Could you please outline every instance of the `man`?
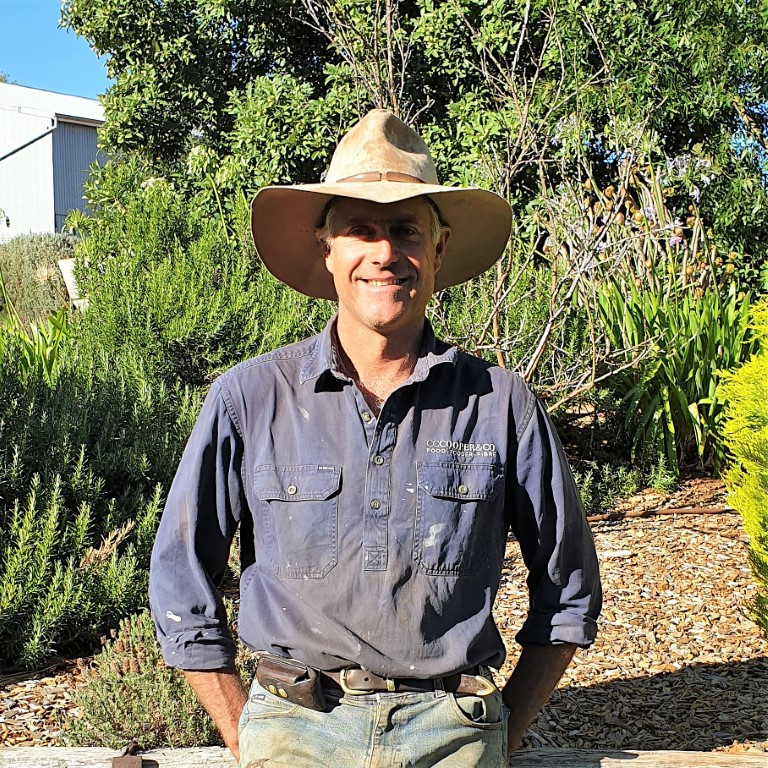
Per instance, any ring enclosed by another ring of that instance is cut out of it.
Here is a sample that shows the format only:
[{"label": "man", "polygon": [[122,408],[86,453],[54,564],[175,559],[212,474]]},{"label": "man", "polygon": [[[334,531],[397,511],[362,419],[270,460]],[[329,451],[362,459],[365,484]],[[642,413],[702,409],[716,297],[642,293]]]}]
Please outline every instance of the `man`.
[{"label": "man", "polygon": [[[588,646],[594,639],[601,597],[594,547],[560,443],[540,402],[518,377],[438,341],[424,317],[432,292],[479,275],[500,257],[509,236],[511,212],[505,200],[487,191],[440,186],[425,142],[390,112],[374,109],[341,140],[323,184],[262,188],[252,204],[252,230],[262,262],[281,280],[305,294],[338,301],[338,314],[320,335],[236,366],[213,384],[183,456],[166,505],[152,558],[151,603],[166,662],[183,670],[241,766],[502,766],[560,679],[577,646]],[[514,672],[500,693],[488,669],[503,664],[505,650],[491,614],[510,526],[529,569],[530,613],[517,638],[524,648]],[[248,695],[233,668],[234,650],[217,587],[223,576],[236,526],[241,530],[240,638],[260,655],[256,678]]]}]

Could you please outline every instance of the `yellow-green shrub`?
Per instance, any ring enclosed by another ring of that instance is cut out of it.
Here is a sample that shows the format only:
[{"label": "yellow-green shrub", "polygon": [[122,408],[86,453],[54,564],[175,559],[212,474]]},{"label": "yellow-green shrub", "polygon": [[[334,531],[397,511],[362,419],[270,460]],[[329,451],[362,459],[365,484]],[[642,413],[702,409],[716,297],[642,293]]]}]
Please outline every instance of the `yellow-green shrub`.
[{"label": "yellow-green shrub", "polygon": [[760,590],[752,605],[753,618],[764,631],[768,632],[768,508],[765,503],[768,498],[768,300],[764,300],[753,309],[753,322],[756,334],[760,340],[760,349],[746,364],[728,376],[723,391],[727,402],[724,439],[734,461],[725,479],[731,492],[731,502],[742,517],[745,531],[750,538],[750,559]]}]

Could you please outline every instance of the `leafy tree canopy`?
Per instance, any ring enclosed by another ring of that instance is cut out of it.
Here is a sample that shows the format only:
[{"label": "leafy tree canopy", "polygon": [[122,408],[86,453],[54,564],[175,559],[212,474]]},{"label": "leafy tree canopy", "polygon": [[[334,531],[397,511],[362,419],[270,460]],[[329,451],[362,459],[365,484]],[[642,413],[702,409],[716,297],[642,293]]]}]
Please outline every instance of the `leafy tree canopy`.
[{"label": "leafy tree canopy", "polygon": [[116,81],[104,97],[108,120],[101,137],[108,148],[137,151],[155,172],[174,175],[183,184],[250,191],[265,183],[318,179],[336,140],[370,106],[387,106],[417,125],[432,146],[443,179],[494,187],[523,211],[564,181],[592,179],[600,189],[615,185],[632,169],[643,172],[660,165],[668,176],[685,182],[670,190],[672,210],[685,217],[689,203],[700,205],[723,247],[750,251],[750,258],[768,255],[768,201],[764,182],[768,93],[768,0],[648,0],[322,0],[64,0],[62,20],[108,57],[108,72]]},{"label": "leafy tree canopy", "polygon": [[193,137],[202,137],[217,147],[234,122],[227,108],[230,92],[263,74],[271,73],[290,62],[291,70],[314,85],[320,85],[323,65],[328,56],[323,37],[296,17],[292,0],[65,0],[62,6],[62,24],[88,40],[95,52],[107,56],[107,73],[116,81],[103,98],[107,122],[101,139],[111,149],[136,150],[156,164],[171,165],[186,155]]}]

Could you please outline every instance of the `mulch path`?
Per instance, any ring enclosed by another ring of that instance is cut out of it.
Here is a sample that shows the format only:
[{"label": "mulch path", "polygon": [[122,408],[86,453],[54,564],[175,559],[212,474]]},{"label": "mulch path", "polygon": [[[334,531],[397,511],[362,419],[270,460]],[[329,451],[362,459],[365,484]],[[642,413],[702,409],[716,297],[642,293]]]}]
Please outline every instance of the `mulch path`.
[{"label": "mulch path", "polygon": [[[737,514],[656,516],[592,523],[601,564],[605,599],[598,640],[590,650],[581,651],[527,737],[527,746],[600,749],[768,751],[768,640],[748,617],[748,605],[757,590],[747,561],[748,545]],[[82,684],[83,662],[75,662],[41,673],[0,677],[0,746],[57,746],[61,720],[73,714],[72,691]],[[512,543],[496,608],[500,629],[512,653],[500,674],[508,674],[515,658],[514,636],[527,611],[524,567]],[[689,506],[719,508],[726,505],[722,484],[710,479],[689,480],[671,496],[646,492],[616,505],[615,511]]]}]

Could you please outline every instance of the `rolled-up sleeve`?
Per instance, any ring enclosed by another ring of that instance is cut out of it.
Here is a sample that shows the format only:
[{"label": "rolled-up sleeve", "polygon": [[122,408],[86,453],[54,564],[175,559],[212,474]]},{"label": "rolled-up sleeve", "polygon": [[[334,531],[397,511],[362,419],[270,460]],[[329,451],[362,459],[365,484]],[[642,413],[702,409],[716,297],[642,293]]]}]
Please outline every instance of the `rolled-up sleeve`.
[{"label": "rolled-up sleeve", "polygon": [[585,648],[595,640],[602,601],[602,594],[595,546],[568,463],[553,425],[541,402],[536,398],[517,440],[516,473],[511,478],[510,524],[519,543],[524,561],[528,568],[529,614],[516,639],[522,646],[528,643],[546,645],[571,642]]},{"label": "rolled-up sleeve", "polygon": [[164,658],[170,666],[188,670],[212,670],[232,666],[235,648],[218,588],[226,572],[230,546],[245,503],[241,475],[243,442],[225,402],[221,386],[214,382],[187,444],[167,499],[152,554],[150,569],[150,602]]}]

